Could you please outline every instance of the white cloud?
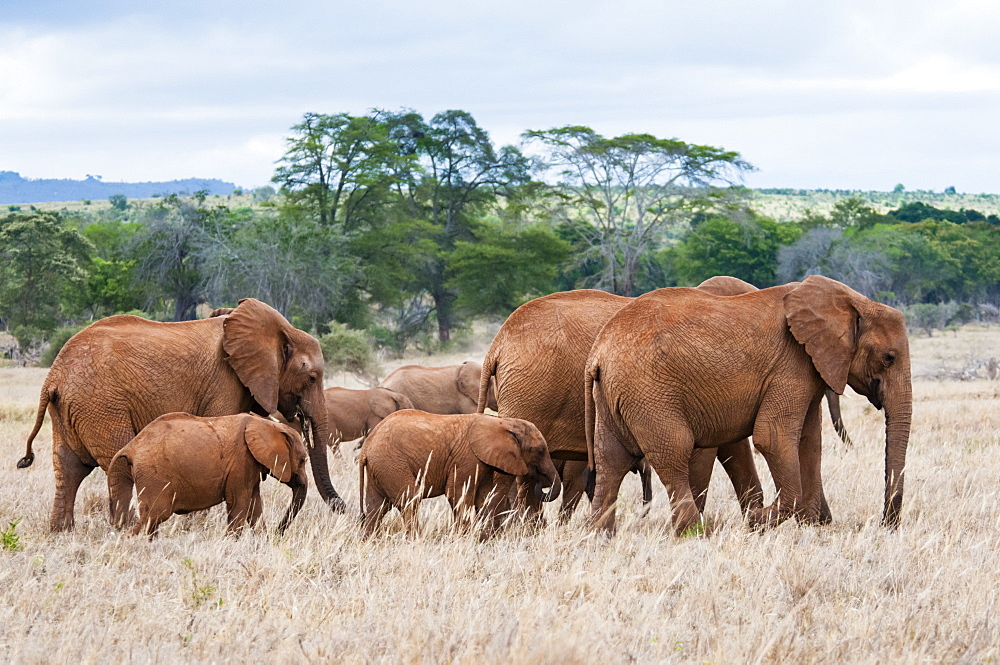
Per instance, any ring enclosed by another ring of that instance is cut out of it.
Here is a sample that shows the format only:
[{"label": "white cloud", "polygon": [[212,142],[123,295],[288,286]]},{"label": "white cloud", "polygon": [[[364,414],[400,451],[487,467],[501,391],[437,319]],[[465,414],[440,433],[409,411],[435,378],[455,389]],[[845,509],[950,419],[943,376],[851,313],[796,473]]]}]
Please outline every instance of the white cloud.
[{"label": "white cloud", "polygon": [[677,2],[478,3],[377,1],[365,4],[294,1],[282,4],[181,2],[146,6],[120,2],[80,3],[41,1],[15,10],[0,31],[0,168],[37,178],[98,173],[130,180],[216,176],[247,185],[267,183],[283,147],[282,136],[306,111],[359,113],[370,107],[412,107],[428,115],[446,108],[467,108],[498,140],[513,141],[524,129],[582,122],[606,133],[644,131],[737,149],[763,170],[752,178],[771,186],[875,187],[904,177],[886,173],[905,171],[908,187],[939,187],[966,181],[968,189],[999,189],[985,166],[995,159],[1000,133],[988,113],[1000,98],[1000,7],[988,2],[800,2],[792,0]]}]

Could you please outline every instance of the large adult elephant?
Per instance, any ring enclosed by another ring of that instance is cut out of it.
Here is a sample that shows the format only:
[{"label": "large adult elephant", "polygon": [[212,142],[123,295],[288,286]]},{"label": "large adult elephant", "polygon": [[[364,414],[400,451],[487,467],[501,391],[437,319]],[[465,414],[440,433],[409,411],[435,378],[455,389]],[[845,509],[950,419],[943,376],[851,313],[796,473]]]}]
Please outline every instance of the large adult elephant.
[{"label": "large adult elephant", "polygon": [[94,323],[70,339],[58,354],[42,388],[35,426],[28,438],[26,455],[17,464],[21,469],[33,463],[32,443],[48,411],[54,424],[52,449],[56,488],[49,527],[56,532],[74,527],[74,503],[80,483],[97,465],[106,470],[113,456],[147,424],[167,412],[185,412],[198,416],[218,416],[250,412],[312,423],[313,444],[309,452],[314,479],[321,495],[334,511],[341,512],[346,506],[330,482],[326,450],[330,437],[323,392],[324,357],[316,339],[292,326],[278,311],[255,299],[244,299],[229,313],[198,321],[160,323],[129,315],[112,316]]},{"label": "large adult elephant", "polygon": [[886,414],[884,524],[897,526],[902,505],[904,465],[912,412],[909,348],[902,313],[868,299],[843,284],[821,276],[809,276],[805,281],[723,298],[697,289],[662,289],[643,295],[622,309],[602,328],[591,350],[584,375],[589,461],[597,473],[592,515],[597,526],[613,531],[615,504],[621,480],[638,458],[645,457],[664,483],[670,499],[675,531],[681,533],[700,519],[690,484],[690,460],[695,449],[746,439],[751,433],[770,470],[778,493],[771,506],[751,509],[746,517],[753,526],[774,525],[794,514],[802,521],[822,521],[821,442],[820,403],[828,387],[840,395],[848,384]]},{"label": "large adult elephant", "polygon": [[[526,419],[536,424],[544,435],[564,485],[560,519],[570,518],[585,491],[592,494],[592,485],[588,487],[582,382],[586,359],[595,338],[606,322],[633,299],[595,290],[575,290],[542,297],[528,302],[511,314],[495,337],[484,361],[483,382],[495,375],[498,411],[501,415]],[[763,505],[763,494],[748,442],[744,440],[720,448],[700,451],[693,457],[691,465],[692,484],[699,509],[704,509],[714,461],[718,457],[731,480],[743,511]],[[705,281],[697,288],[719,295],[736,295],[758,290],[752,285],[735,277],[719,276]],[[644,501],[651,498],[651,472],[647,464],[638,464],[635,468],[642,480]],[[831,414],[840,426],[838,396],[830,391]],[[541,504],[522,490],[522,498],[530,512],[539,510]],[[485,406],[481,398],[479,407],[481,413]],[[521,490],[531,485],[524,481]]]},{"label": "large adult elephant", "polygon": [[[408,365],[397,368],[380,383],[380,387],[389,389],[402,394],[409,398],[416,409],[437,414],[461,414],[476,413],[482,367],[479,363],[467,361],[460,364],[440,367],[427,367],[416,365]],[[486,404],[495,410],[497,405],[492,389],[488,389]]]}]

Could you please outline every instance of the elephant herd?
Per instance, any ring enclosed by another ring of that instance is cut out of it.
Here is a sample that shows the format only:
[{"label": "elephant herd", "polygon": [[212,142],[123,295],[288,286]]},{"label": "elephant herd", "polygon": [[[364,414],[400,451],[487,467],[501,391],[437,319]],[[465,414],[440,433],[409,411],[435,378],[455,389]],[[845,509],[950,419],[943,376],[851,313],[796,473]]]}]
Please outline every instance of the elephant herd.
[{"label": "elephant herd", "polygon": [[[832,518],[821,478],[821,404],[825,396],[838,433],[847,441],[837,401],[848,384],[886,414],[884,524],[899,524],[912,404],[908,344],[902,314],[830,279],[814,275],[802,281],[761,290],[733,277],[714,277],[696,288],[664,288],[632,299],[590,289],[558,293],[528,301],[509,316],[495,337],[481,366],[471,362],[440,368],[402,366],[371,390],[323,389],[323,356],[317,341],[262,302],[249,298],[202,321],[159,323],[127,315],[100,320],[74,336],[59,353],[42,388],[36,421],[19,468],[33,463],[32,443],[48,411],[52,420],[55,494],[49,527],[54,531],[73,528],[73,504],[80,483],[98,465],[107,471],[112,522],[122,526],[135,519],[129,508],[133,485],[139,490],[139,518],[132,531],[151,533],[169,516],[227,502],[230,531],[256,524],[261,513],[259,481],[269,473],[293,488],[293,498],[278,530],[286,528],[305,500],[307,456],[319,494],[334,512],[344,512],[345,504],[330,482],[326,444],[361,437],[359,494],[363,533],[371,536],[388,509],[399,508],[408,531],[415,531],[419,500],[445,494],[460,525],[480,525],[480,537],[490,537],[511,512],[540,522],[541,504],[563,495],[560,519],[567,520],[585,493],[591,497],[591,525],[613,532],[619,486],[628,471],[640,473],[647,503],[654,471],[667,489],[675,532],[682,533],[700,520],[716,458],[731,480],[747,523],[758,529],[794,517],[802,522],[829,523]],[[767,507],[752,455],[750,436],[772,475],[777,495]]]}]

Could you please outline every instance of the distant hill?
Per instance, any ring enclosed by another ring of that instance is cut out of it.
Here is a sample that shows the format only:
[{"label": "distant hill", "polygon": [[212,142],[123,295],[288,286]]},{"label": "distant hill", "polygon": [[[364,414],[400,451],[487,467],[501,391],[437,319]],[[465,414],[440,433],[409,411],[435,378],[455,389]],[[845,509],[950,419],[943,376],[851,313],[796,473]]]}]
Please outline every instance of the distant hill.
[{"label": "distant hill", "polygon": [[215,179],[189,179],[164,182],[144,182],[138,183],[106,182],[90,175],[84,180],[58,179],[24,179],[19,173],[11,171],[0,171],[0,204],[27,204],[43,202],[74,201],[85,199],[104,200],[115,194],[122,194],[129,198],[148,198],[173,194],[189,194],[206,189],[210,195],[230,195],[236,188],[235,184]]}]

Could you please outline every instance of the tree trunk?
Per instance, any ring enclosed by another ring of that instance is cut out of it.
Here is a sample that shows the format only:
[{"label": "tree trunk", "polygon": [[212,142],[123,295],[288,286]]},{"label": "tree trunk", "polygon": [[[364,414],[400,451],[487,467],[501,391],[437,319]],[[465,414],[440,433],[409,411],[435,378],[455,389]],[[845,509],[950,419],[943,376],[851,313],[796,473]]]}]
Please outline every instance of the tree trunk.
[{"label": "tree trunk", "polygon": [[435,306],[435,311],[438,323],[438,334],[440,342],[446,342],[450,341],[450,333],[452,329],[454,294],[442,288],[435,290],[433,295]]}]

